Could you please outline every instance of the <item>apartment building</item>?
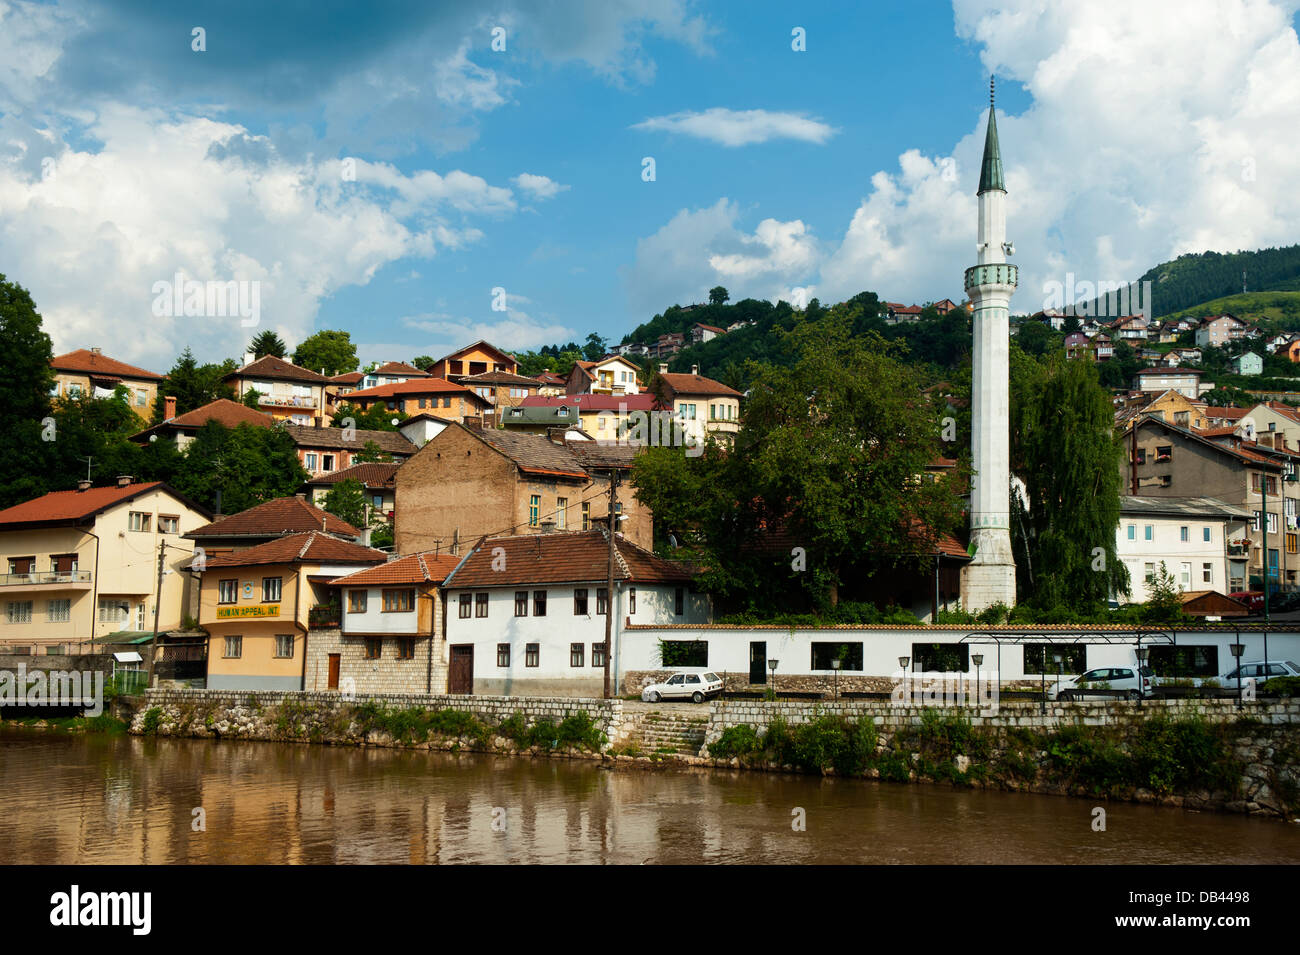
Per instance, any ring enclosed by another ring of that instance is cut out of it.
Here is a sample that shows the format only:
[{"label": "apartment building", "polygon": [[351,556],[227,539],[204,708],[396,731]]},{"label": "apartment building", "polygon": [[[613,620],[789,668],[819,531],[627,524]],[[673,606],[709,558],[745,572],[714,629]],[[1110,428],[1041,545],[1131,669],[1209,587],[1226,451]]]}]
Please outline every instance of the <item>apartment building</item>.
[{"label": "apartment building", "polygon": [[51,391],[51,397],[72,400],[82,397],[110,397],[118,386],[126,389],[130,407],[142,421],[149,421],[160,386],[165,376],[103,355],[99,346],[55,356],[51,361],[55,379]]},{"label": "apartment building", "polygon": [[1253,519],[1252,511],[1211,498],[1149,497],[1122,495],[1120,519],[1116,535],[1116,552],[1128,571],[1131,591],[1125,602],[1145,602],[1150,596],[1149,583],[1162,566],[1172,576],[1180,592],[1217,591],[1224,594],[1245,589],[1248,555],[1240,543]]},{"label": "apartment building", "polygon": [[333,400],[327,392],[332,383],[327,377],[268,354],[259,359],[247,361],[245,365],[224,377],[223,381],[233,389],[238,400],[242,401],[248,392],[256,391],[258,409],[267,413],[278,422],[282,421],[297,425],[330,424]]}]

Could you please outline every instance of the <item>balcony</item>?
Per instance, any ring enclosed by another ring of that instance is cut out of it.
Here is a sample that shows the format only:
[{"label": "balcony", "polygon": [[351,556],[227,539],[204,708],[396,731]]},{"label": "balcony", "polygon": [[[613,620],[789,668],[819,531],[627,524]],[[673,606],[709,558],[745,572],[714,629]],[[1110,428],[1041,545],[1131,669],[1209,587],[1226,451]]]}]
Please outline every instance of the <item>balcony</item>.
[{"label": "balcony", "polygon": [[979,286],[996,285],[1014,288],[1018,285],[1018,266],[1006,263],[979,265],[966,269],[964,286],[966,290]]},{"label": "balcony", "polygon": [[301,409],[314,410],[318,407],[316,400],[310,397],[275,395],[258,395],[258,405],[272,407],[295,408]]},{"label": "balcony", "polygon": [[92,582],[92,572],[78,571],[61,571],[19,573],[0,575],[0,586],[33,587],[47,587],[51,589],[59,589],[71,587],[77,589],[88,589]]},{"label": "balcony", "polygon": [[1243,541],[1238,542],[1229,542],[1227,545],[1227,556],[1231,558],[1243,558],[1249,555],[1250,551],[1250,546],[1249,542]]},{"label": "balcony", "polygon": [[309,609],[308,614],[310,628],[336,628],[340,626],[342,613],[340,604],[322,604]]}]

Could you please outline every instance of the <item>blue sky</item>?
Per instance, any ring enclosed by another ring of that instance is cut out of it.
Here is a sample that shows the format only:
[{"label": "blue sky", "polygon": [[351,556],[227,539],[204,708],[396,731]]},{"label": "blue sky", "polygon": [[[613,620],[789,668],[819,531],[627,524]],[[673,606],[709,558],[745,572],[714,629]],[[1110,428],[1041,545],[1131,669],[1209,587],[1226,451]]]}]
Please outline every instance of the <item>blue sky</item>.
[{"label": "blue sky", "polygon": [[[669,0],[479,4],[196,4],[178,12],[143,3],[0,3],[0,272],[32,289],[59,351],[98,345],[114,356],[164,371],[187,343],[204,360],[239,354],[251,333],[231,316],[171,317],[152,313],[155,281],[260,282],[260,328],[275,328],[291,345],[321,327],[349,330],[364,361],[442,353],[480,337],[514,350],[601,333],[614,341],[668,305],[700,300],[718,283],[739,297],[833,302],[867,289],[899,302],[960,298],[962,269],[973,261],[977,170],[991,70],[999,75],[998,114],[1009,181],[1009,229],[1023,270],[1014,310],[1039,309],[1046,283],[1067,277],[1126,281],[1177,253],[1296,242],[1300,59],[1293,2],[1045,3],[1029,0],[846,4],[715,3]],[[491,309],[495,287],[506,289],[509,311]],[[655,159],[655,182],[642,181],[642,158]],[[805,29],[806,51],[791,50],[793,28]],[[193,27],[204,28],[206,51],[192,50]],[[493,28],[505,29],[505,51],[492,50]]]}]

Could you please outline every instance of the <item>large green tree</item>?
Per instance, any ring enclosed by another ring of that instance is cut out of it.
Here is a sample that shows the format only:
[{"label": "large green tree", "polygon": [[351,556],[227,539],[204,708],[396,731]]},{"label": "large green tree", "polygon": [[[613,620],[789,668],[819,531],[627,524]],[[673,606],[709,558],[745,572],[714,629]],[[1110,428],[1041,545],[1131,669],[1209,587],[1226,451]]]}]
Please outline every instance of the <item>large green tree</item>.
[{"label": "large green tree", "polygon": [[347,331],[322,330],[303,340],[293,352],[292,362],[298,366],[330,376],[355,371],[358,367],[356,348]]},{"label": "large green tree", "polygon": [[366,499],[363,485],[356,479],[346,479],[333,485],[322,501],[322,509],[359,528],[366,528]]},{"label": "large green tree", "polygon": [[0,339],[6,352],[5,374],[0,375],[0,405],[6,421],[5,453],[0,456],[0,507],[7,507],[48,491],[48,450],[58,435],[49,430],[50,398],[54,377],[50,363],[53,356],[51,341],[42,328],[42,319],[28,291],[0,274]]},{"label": "large green tree", "polygon": [[1097,367],[1090,361],[1067,360],[1059,354],[1051,360],[1038,380],[1026,382],[1013,405],[1012,462],[1024,482],[1028,500],[1012,525],[1021,538],[1018,553],[1024,558],[1016,576],[1021,600],[1045,610],[1064,608],[1078,613],[1103,610],[1111,594],[1128,592],[1127,573],[1115,550],[1115,529],[1119,523],[1122,446],[1114,431],[1112,398],[1099,383]]},{"label": "large green tree", "polygon": [[296,447],[290,435],[281,428],[255,427],[244,423],[232,430],[212,420],[196,433],[195,438],[188,446],[174,481],[176,488],[199,503],[209,507],[215,507],[217,491],[221,492],[222,513],[235,513],[273,498],[291,496],[310,477],[299,462]]},{"label": "large green tree", "polygon": [[249,346],[248,351],[253,354],[255,359],[259,359],[268,355],[283,359],[287,353],[287,347],[282,339],[273,330],[267,329],[255,336]]},{"label": "large green tree", "polygon": [[176,415],[193,410],[220,398],[233,399],[233,389],[222,381],[224,376],[236,370],[236,364],[231,358],[219,363],[198,364],[188,345],[168,373],[166,381],[160,389],[154,406],[152,424],[160,424],[165,418],[165,397],[176,397]]}]

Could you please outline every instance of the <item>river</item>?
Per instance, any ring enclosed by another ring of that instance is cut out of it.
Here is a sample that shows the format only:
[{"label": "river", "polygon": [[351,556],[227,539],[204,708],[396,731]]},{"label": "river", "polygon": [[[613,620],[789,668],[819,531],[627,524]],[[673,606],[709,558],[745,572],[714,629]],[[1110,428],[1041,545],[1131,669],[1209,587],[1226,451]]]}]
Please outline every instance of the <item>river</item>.
[{"label": "river", "polygon": [[619,863],[1074,863],[1300,863],[1300,826],[1271,820],[1115,803],[1106,805],[1106,831],[1094,831],[1092,801],[1035,795],[719,770],[609,771],[592,762],[271,743],[58,734],[0,727],[0,864],[49,863]]}]

